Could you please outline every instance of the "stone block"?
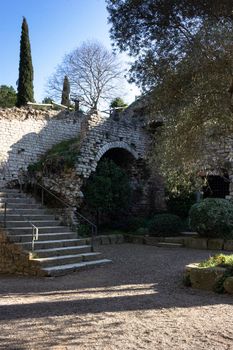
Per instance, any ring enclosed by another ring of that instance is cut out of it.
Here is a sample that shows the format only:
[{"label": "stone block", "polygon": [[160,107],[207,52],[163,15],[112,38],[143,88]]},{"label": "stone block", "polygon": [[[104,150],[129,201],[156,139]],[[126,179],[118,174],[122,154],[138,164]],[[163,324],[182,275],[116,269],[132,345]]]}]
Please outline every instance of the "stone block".
[{"label": "stone block", "polygon": [[145,244],[150,245],[152,245],[156,246],[159,242],[163,241],[163,238],[159,237],[149,237],[145,236],[144,239]]},{"label": "stone block", "polygon": [[229,277],[227,278],[226,278],[223,285],[226,292],[230,294],[233,294],[233,277]]},{"label": "stone block", "polygon": [[144,236],[134,235],[132,238],[132,243],[137,244],[144,244]]},{"label": "stone block", "polygon": [[121,244],[125,242],[125,238],[123,234],[118,234],[117,237],[117,243],[120,244]]},{"label": "stone block", "polygon": [[111,234],[110,236],[109,234],[109,239],[111,244],[116,244],[117,242],[117,235],[115,234]]},{"label": "stone block", "polygon": [[196,249],[207,249],[207,238],[187,238],[184,243],[186,247]]},{"label": "stone block", "polygon": [[233,240],[227,240],[224,242],[224,246],[223,249],[229,251],[233,251]]},{"label": "stone block", "polygon": [[208,239],[208,242],[207,243],[208,249],[213,250],[221,250],[223,249],[224,241],[223,239]]},{"label": "stone block", "polygon": [[219,267],[209,268],[203,268],[199,267],[195,264],[191,264],[191,265],[186,266],[186,277],[187,275],[190,277],[190,281],[193,288],[201,289],[206,290],[213,290],[216,283],[220,277],[222,277],[226,270],[227,269]]},{"label": "stone block", "polygon": [[102,245],[106,245],[110,244],[110,241],[109,236],[105,235],[107,236],[101,236],[101,243]]}]

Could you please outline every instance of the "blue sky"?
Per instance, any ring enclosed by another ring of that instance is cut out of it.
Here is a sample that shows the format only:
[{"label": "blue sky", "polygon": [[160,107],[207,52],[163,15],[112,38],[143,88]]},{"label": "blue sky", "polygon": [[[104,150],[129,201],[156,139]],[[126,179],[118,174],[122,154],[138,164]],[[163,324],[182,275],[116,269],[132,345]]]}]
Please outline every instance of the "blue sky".
[{"label": "blue sky", "polygon": [[[0,63],[0,85],[11,85],[16,89],[16,82],[18,78],[19,48],[22,19],[24,15],[28,22],[34,72],[34,85],[35,99],[39,102],[47,95],[45,91],[46,83],[47,79],[54,71],[56,67],[62,60],[65,54],[68,53],[80,45],[83,41],[88,40],[96,39],[104,44],[107,48],[111,49],[111,42],[109,36],[109,31],[110,27],[107,22],[107,18],[108,14],[106,8],[105,0],[0,0],[0,42],[1,46]],[[127,85],[128,95],[122,96],[128,102],[132,102],[134,98],[140,92],[133,86]],[[125,54],[122,59],[127,61]]]}]

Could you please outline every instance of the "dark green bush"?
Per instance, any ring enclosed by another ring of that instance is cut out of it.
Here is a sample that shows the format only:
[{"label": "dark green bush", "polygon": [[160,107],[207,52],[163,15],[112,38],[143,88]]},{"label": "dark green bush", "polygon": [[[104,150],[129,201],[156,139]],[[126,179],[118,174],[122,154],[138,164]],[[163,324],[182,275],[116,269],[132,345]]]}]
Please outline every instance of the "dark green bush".
[{"label": "dark green bush", "polygon": [[191,229],[199,233],[202,237],[223,238],[233,238],[233,204],[227,200],[218,198],[208,198],[192,206],[189,213],[190,219],[190,225]]},{"label": "dark green bush", "polygon": [[191,207],[195,202],[196,201],[195,194],[193,193],[187,193],[185,192],[181,194],[177,194],[169,193],[167,195],[167,201],[166,199],[167,208],[169,212],[182,218],[187,218],[189,214],[189,211]]},{"label": "dark green bush", "polygon": [[176,215],[172,214],[158,214],[151,219],[148,225],[148,230],[149,228],[150,235],[157,236],[173,236],[177,235],[180,231],[182,226],[182,222],[180,218]]},{"label": "dark green bush", "polygon": [[147,228],[148,226],[148,220],[142,217],[130,217],[125,224],[125,231],[129,232],[133,232],[136,231],[141,228]]}]

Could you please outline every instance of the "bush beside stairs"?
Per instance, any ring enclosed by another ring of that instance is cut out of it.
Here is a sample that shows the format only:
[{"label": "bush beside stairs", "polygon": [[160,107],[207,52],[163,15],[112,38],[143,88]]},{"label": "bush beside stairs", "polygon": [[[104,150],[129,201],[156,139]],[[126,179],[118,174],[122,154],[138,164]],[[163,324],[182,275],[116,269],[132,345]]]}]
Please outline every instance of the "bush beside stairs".
[{"label": "bush beside stairs", "polygon": [[[9,246],[14,246],[15,252],[21,252],[30,260],[28,265],[29,269],[26,269],[27,274],[30,274],[30,266],[32,275],[57,276],[62,275],[85,268],[95,267],[106,264],[112,261],[101,257],[101,253],[93,251],[88,239],[82,238],[77,238],[77,233],[72,231],[68,226],[62,226],[60,221],[44,206],[36,202],[34,198],[18,191],[17,189],[2,189],[0,193],[0,204],[7,203],[6,227],[4,231],[9,242],[7,246],[7,251],[9,251]],[[35,243],[34,250],[32,253],[32,228],[29,221],[37,227],[39,227],[39,238]],[[0,222],[3,223],[4,215],[4,208],[0,207]],[[23,260],[12,256],[12,264]],[[3,250],[3,240],[0,241]],[[19,269],[22,274],[24,269]]]}]

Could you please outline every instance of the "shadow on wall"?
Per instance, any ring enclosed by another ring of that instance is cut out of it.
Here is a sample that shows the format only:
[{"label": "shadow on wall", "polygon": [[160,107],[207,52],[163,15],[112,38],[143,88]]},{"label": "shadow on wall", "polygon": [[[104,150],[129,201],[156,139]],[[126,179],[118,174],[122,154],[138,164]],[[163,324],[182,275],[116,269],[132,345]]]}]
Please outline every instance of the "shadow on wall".
[{"label": "shadow on wall", "polygon": [[[28,165],[33,163],[38,160],[41,156],[55,144],[60,142],[77,136],[80,130],[81,118],[75,117],[67,117],[61,118],[53,118],[45,120],[37,120],[29,119],[21,121],[22,130],[33,129],[33,128],[39,131],[37,132],[29,132],[22,137],[16,142],[10,145],[9,141],[9,147],[6,146],[6,151],[2,147],[1,155],[2,161],[0,164],[0,187],[4,187],[10,181],[18,179],[19,173],[22,170],[27,170]],[[12,128],[7,136],[8,142],[12,134],[17,133],[17,127],[19,124],[19,120],[15,125],[13,120],[11,123]]]}]

